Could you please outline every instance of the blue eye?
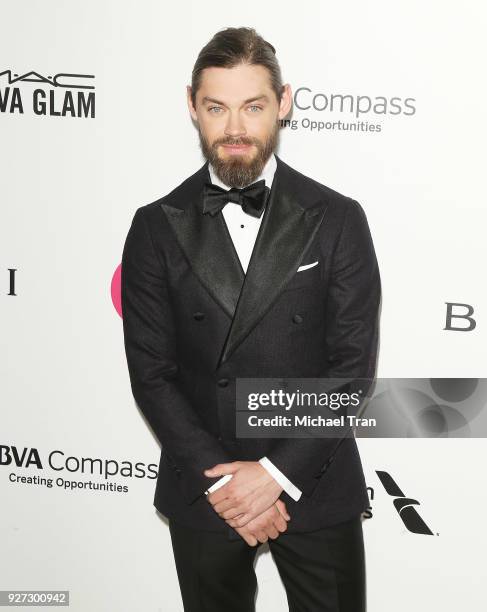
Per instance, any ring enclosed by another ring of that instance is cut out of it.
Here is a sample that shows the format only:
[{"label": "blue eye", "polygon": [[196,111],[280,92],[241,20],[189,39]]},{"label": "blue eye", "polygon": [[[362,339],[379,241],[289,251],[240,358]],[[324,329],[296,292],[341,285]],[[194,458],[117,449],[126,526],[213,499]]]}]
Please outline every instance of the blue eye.
[{"label": "blue eye", "polygon": [[[208,112],[212,113],[213,114],[220,114],[218,111],[222,111],[222,108],[217,106],[213,106],[208,108]],[[263,110],[261,109],[263,108],[257,105],[251,105],[246,108],[251,109],[256,109],[251,112],[254,113]],[[212,111],[216,111],[217,112],[214,112]]]}]

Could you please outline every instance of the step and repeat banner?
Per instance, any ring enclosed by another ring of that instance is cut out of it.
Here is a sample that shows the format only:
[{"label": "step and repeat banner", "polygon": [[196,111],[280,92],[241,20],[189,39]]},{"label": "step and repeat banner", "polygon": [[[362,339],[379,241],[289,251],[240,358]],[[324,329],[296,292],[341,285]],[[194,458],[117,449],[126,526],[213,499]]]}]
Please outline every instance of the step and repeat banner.
[{"label": "step and repeat banner", "polygon": [[[0,443],[0,591],[68,591],[70,608],[77,612],[182,611],[182,606],[167,522],[152,506],[160,448],[132,398],[124,350],[120,298],[120,265],[123,245],[135,210],[169,192],[204,163],[186,103],[186,88],[197,53],[219,29],[230,26],[252,26],[276,48],[284,81],[292,86],[293,110],[281,126],[278,155],[297,170],[360,202],[367,215],[381,271],[383,293],[378,377],[426,379],[422,400],[458,411],[459,398],[427,380],[485,377],[487,304],[484,277],[486,212],[485,181],[485,6],[479,2],[351,2],[307,1],[297,5],[251,0],[245,4],[185,2],[177,5],[151,1],[2,2],[3,27],[0,39],[0,166],[2,189],[0,235],[0,315],[2,341]],[[369,612],[485,610],[485,571],[486,443],[472,428],[471,435],[358,439],[371,504],[364,518]],[[257,554],[257,612],[287,610],[285,592],[266,544]]]}]

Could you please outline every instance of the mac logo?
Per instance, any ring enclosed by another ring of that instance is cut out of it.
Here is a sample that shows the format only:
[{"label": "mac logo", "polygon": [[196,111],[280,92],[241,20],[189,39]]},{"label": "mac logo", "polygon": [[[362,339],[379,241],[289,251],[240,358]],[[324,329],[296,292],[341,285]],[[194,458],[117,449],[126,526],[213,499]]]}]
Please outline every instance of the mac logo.
[{"label": "mac logo", "polygon": [[417,510],[414,506],[420,505],[420,502],[414,499],[406,497],[389,473],[383,471],[375,470],[384,488],[389,495],[395,497],[393,504],[405,526],[410,532],[425,535],[433,535],[433,533],[426,524],[419,514]]},{"label": "mac logo", "polygon": [[8,85],[19,82],[23,82],[44,83],[51,86],[65,88],[88,89],[96,89],[90,80],[84,84],[82,80],[90,79],[94,79],[95,75],[68,73],[58,73],[53,75],[45,76],[33,70],[21,75],[14,73],[13,78],[11,69],[0,72],[0,82],[6,77]]},{"label": "mac logo", "polygon": [[[86,91],[95,89],[94,81],[95,75],[68,73],[61,73],[45,76],[35,71],[30,71],[23,74],[13,73],[11,69],[0,71],[0,113],[24,114],[29,106],[35,115],[86,118],[95,118],[95,91]],[[27,83],[33,83],[38,86],[32,90],[19,86]],[[6,83],[8,87],[2,87]]]}]

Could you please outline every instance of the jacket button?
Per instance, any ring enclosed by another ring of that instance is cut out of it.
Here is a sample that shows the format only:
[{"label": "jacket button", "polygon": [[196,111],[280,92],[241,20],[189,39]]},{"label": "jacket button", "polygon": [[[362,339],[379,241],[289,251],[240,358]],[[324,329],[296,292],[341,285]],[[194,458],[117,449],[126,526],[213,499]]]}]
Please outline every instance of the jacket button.
[{"label": "jacket button", "polygon": [[295,314],[292,319],[294,323],[301,323],[303,321],[303,317],[301,315],[297,314]]},{"label": "jacket button", "polygon": [[228,386],[228,382],[229,382],[227,378],[222,378],[217,381],[218,386],[223,387],[224,387]]},{"label": "jacket button", "polygon": [[198,321],[204,319],[205,315],[203,312],[196,312],[194,313],[193,314],[193,318]]}]

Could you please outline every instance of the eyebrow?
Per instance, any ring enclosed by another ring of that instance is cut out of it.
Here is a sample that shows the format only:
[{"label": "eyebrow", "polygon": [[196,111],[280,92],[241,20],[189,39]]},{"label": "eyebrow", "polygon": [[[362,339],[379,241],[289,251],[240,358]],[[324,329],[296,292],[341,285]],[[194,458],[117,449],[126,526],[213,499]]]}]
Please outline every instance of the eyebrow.
[{"label": "eyebrow", "polygon": [[[247,104],[258,100],[263,100],[268,101],[269,99],[267,95],[262,94],[262,95],[257,96],[247,99],[243,102],[243,104]],[[212,98],[208,96],[204,96],[202,100],[202,104],[204,104],[208,102],[212,102],[220,105],[225,106],[225,103],[216,99]]]}]

